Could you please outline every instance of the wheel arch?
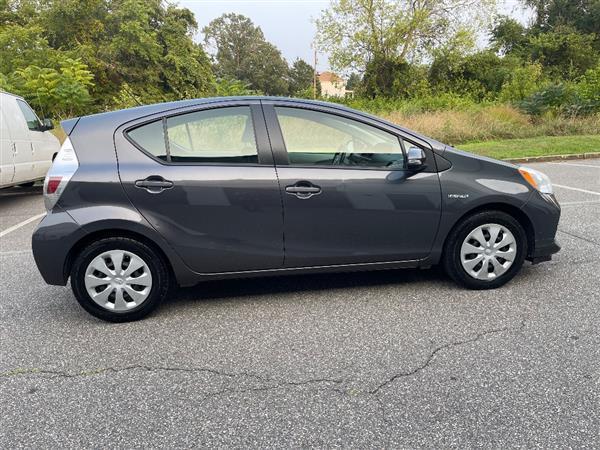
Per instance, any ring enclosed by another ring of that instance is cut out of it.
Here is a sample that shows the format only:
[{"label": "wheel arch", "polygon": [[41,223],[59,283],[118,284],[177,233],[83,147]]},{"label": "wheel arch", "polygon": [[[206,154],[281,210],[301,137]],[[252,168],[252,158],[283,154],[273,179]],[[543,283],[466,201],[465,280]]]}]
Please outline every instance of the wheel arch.
[{"label": "wheel arch", "polygon": [[177,279],[171,260],[161,246],[151,239],[141,233],[121,228],[109,228],[90,232],[79,239],[70,249],[65,260],[63,271],[66,279],[68,278],[71,272],[73,263],[81,251],[88,245],[98,240],[108,238],[129,238],[140,242],[154,250],[163,260],[169,273],[173,280]]},{"label": "wheel arch", "polygon": [[498,211],[503,212],[515,218],[524,229],[527,237],[527,253],[526,257],[530,258],[533,254],[535,247],[535,230],[532,221],[523,211],[523,210],[513,205],[506,203],[497,202],[495,203],[489,203],[480,205],[469,210],[456,219],[445,236],[443,244],[442,255],[446,252],[446,248],[449,237],[460,223],[466,218],[481,212],[492,211]]}]

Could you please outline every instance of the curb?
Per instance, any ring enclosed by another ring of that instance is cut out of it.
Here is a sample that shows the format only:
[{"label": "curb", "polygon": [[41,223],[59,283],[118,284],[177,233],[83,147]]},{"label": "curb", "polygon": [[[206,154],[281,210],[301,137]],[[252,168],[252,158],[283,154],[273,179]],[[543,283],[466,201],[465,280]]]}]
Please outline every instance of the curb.
[{"label": "curb", "polygon": [[523,158],[509,159],[503,159],[503,161],[514,163],[525,163],[529,162],[533,163],[538,162],[545,162],[565,160],[574,160],[587,159],[600,158],[600,152],[594,152],[590,153],[575,154],[561,155],[556,155],[540,156]]}]

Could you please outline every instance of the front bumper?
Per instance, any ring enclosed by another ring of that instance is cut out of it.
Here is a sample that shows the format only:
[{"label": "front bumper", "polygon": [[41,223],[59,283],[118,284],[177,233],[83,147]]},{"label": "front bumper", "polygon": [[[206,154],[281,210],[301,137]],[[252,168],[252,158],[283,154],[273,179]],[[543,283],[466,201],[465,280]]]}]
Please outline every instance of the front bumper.
[{"label": "front bumper", "polygon": [[554,239],[546,241],[537,241],[535,244],[535,248],[533,254],[529,259],[532,264],[536,264],[552,260],[552,255],[558,253],[561,249],[560,245]]},{"label": "front bumper", "polygon": [[530,220],[533,228],[533,242],[530,243],[527,260],[535,264],[551,260],[553,254],[557,253],[561,248],[556,241],[556,235],[561,214],[560,206],[556,199],[553,195],[542,194],[535,192],[523,208]]}]

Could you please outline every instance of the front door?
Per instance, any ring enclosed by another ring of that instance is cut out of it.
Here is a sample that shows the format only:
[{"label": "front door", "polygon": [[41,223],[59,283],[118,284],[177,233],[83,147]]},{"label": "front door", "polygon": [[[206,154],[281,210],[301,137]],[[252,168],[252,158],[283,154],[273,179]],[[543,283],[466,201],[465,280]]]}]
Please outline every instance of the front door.
[{"label": "front door", "polygon": [[277,105],[276,101],[273,105],[265,104],[265,110],[272,144],[277,160],[277,170],[283,194],[284,216],[285,267],[295,267],[404,261],[422,259],[429,255],[439,225],[441,200],[439,179],[434,169],[417,172],[406,169],[405,158],[406,147],[418,144],[408,141],[381,125],[351,116],[328,111]]},{"label": "front door", "polygon": [[200,273],[234,272],[282,268],[283,262],[283,224],[280,192],[262,113],[259,102],[246,102],[187,112],[163,118],[157,117],[146,123],[117,131],[116,136],[120,175],[125,191],[133,203],[149,222],[174,248],[191,269]]}]

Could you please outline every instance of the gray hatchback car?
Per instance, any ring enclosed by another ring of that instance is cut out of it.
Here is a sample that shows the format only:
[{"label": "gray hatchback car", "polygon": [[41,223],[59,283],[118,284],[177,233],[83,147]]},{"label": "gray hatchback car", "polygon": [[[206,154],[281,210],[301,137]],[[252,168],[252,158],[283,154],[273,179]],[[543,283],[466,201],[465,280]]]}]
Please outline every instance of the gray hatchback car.
[{"label": "gray hatchback car", "polygon": [[62,125],[68,135],[45,181],[44,191],[47,214],[33,234],[33,251],[38,268],[47,284],[65,285],[69,278],[76,298],[90,314],[109,321],[138,320],[152,311],[175,285],[188,286],[203,280],[284,274],[425,267],[441,263],[451,278],[469,289],[497,288],[513,278],[526,260],[536,263],[548,260],[560,249],[554,240],[561,211],[548,178],[536,170],[465,153],[365,113],[322,102],[262,97],[201,99],[154,105],[66,120]]}]

